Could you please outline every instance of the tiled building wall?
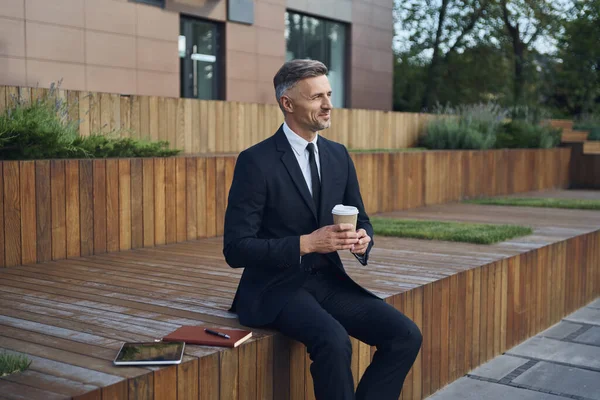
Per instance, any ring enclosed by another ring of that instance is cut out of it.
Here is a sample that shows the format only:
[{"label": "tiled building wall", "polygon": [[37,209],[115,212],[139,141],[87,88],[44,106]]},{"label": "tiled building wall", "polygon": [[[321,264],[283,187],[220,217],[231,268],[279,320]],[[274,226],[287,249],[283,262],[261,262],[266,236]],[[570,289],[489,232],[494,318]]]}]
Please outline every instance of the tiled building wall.
[{"label": "tiled building wall", "polygon": [[352,108],[376,109],[381,110],[391,110],[393,102],[392,98],[393,84],[393,61],[392,44],[394,32],[393,27],[393,0],[354,0],[352,14],[350,93],[350,104]]},{"label": "tiled building wall", "polygon": [[285,39],[285,23],[284,16],[286,8],[285,0],[255,0],[254,7],[255,14],[253,26],[230,22],[226,23],[226,77],[226,100],[276,104],[273,82],[274,75],[285,61],[286,44]]},{"label": "tiled building wall", "polygon": [[61,88],[129,94],[172,96],[179,96],[179,63],[177,43],[179,32],[179,15],[156,7],[128,2],[127,0],[0,0],[0,82],[4,84],[48,87],[50,83],[63,79]]},{"label": "tiled building wall", "polygon": [[392,91],[393,71],[391,46],[393,37],[392,0],[255,0],[255,23],[251,25],[227,22],[226,0],[166,0],[166,10],[153,6],[122,0],[0,0],[0,84],[45,87],[63,78],[62,88],[128,94],[169,96],[178,97],[180,93],[179,59],[178,55],[179,13],[207,18],[224,23],[225,39],[225,100],[266,103],[275,103],[272,81],[274,75],[285,60],[285,8],[351,23],[348,62],[348,107],[389,110],[392,106]]}]

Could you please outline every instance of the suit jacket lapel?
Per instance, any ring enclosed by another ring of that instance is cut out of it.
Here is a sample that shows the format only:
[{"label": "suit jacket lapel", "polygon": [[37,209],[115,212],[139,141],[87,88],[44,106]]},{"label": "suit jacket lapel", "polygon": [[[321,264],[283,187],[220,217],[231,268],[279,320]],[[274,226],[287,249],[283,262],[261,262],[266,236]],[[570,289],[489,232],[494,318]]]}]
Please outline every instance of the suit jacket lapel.
[{"label": "suit jacket lapel", "polygon": [[284,152],[281,159],[300,194],[304,201],[312,212],[316,222],[317,222],[317,211],[313,200],[295,155],[286,137],[282,127],[281,127],[276,134],[276,144],[278,150]]}]

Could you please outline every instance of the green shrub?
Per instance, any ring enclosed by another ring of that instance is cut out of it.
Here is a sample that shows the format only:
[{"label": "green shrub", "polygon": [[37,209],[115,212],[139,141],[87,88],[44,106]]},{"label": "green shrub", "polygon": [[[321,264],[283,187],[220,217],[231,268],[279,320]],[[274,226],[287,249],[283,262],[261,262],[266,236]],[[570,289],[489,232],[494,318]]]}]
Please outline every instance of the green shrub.
[{"label": "green shrub", "polygon": [[574,121],[573,130],[591,130],[595,128],[600,128],[600,114],[582,114]]},{"label": "green shrub", "polygon": [[589,134],[587,140],[594,141],[600,141],[600,127],[596,127],[596,128],[591,129]]},{"label": "green shrub", "polygon": [[494,147],[496,139],[496,133],[507,114],[505,110],[492,103],[482,104],[460,106],[455,108],[449,107],[438,107],[435,111],[439,116],[428,123],[426,134],[421,137],[419,145],[431,149],[489,149]]},{"label": "green shrub", "polygon": [[496,148],[551,148],[555,147],[560,143],[561,137],[561,129],[543,125],[532,124],[524,120],[514,120],[502,125],[497,137]]},{"label": "green shrub", "polygon": [[166,141],[154,142],[118,137],[123,130],[116,130],[104,135],[96,133],[86,137],[81,137],[78,132],[79,121],[68,121],[68,109],[65,102],[53,97],[54,86],[47,96],[30,103],[24,103],[17,98],[14,105],[6,110],[0,117],[0,159],[10,160],[27,159],[88,158],[121,157],[147,157],[156,156],[163,157],[177,155],[181,150],[170,150]]},{"label": "green shrub", "polygon": [[32,361],[23,355],[17,354],[8,353],[4,350],[0,355],[0,377],[2,377],[14,373],[21,372],[29,368]]}]

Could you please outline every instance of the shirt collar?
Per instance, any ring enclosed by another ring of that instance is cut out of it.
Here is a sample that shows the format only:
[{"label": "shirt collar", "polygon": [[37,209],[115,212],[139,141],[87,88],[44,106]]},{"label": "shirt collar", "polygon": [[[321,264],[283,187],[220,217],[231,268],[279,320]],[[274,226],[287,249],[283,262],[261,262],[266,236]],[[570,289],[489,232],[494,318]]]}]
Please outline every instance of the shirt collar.
[{"label": "shirt collar", "polygon": [[[294,152],[298,155],[303,155],[309,142],[297,134],[288,126],[286,122],[283,122],[283,130]],[[317,144],[317,140],[319,136],[317,132],[317,134],[312,142],[315,146],[315,154],[318,156],[319,152]]]}]

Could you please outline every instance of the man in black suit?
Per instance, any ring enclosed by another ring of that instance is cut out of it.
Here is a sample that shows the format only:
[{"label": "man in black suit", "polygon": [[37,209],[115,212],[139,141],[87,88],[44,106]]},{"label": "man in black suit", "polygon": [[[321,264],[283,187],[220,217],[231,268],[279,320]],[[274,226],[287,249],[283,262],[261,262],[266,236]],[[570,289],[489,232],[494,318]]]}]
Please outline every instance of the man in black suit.
[{"label": "man in black suit", "polygon": [[[317,134],[330,126],[331,90],[325,65],[317,61],[294,60],[284,64],[274,78],[276,97],[286,121],[273,136],[240,153],[236,165],[225,217],[224,254],[229,266],[244,269],[230,312],[237,312],[241,324],[251,327],[269,327],[305,344],[312,360],[311,369],[316,400],[387,400],[398,399],[404,380],[420,349],[422,337],[418,327],[407,317],[355,282],[346,274],[337,251],[350,250],[362,264],[366,266],[372,245],[373,229],[365,212],[354,165],[345,147]],[[365,373],[355,393],[351,365],[352,349],[348,334],[378,349]],[[334,225],[331,211],[336,204],[355,206],[359,211],[356,231],[351,223]]]}]

